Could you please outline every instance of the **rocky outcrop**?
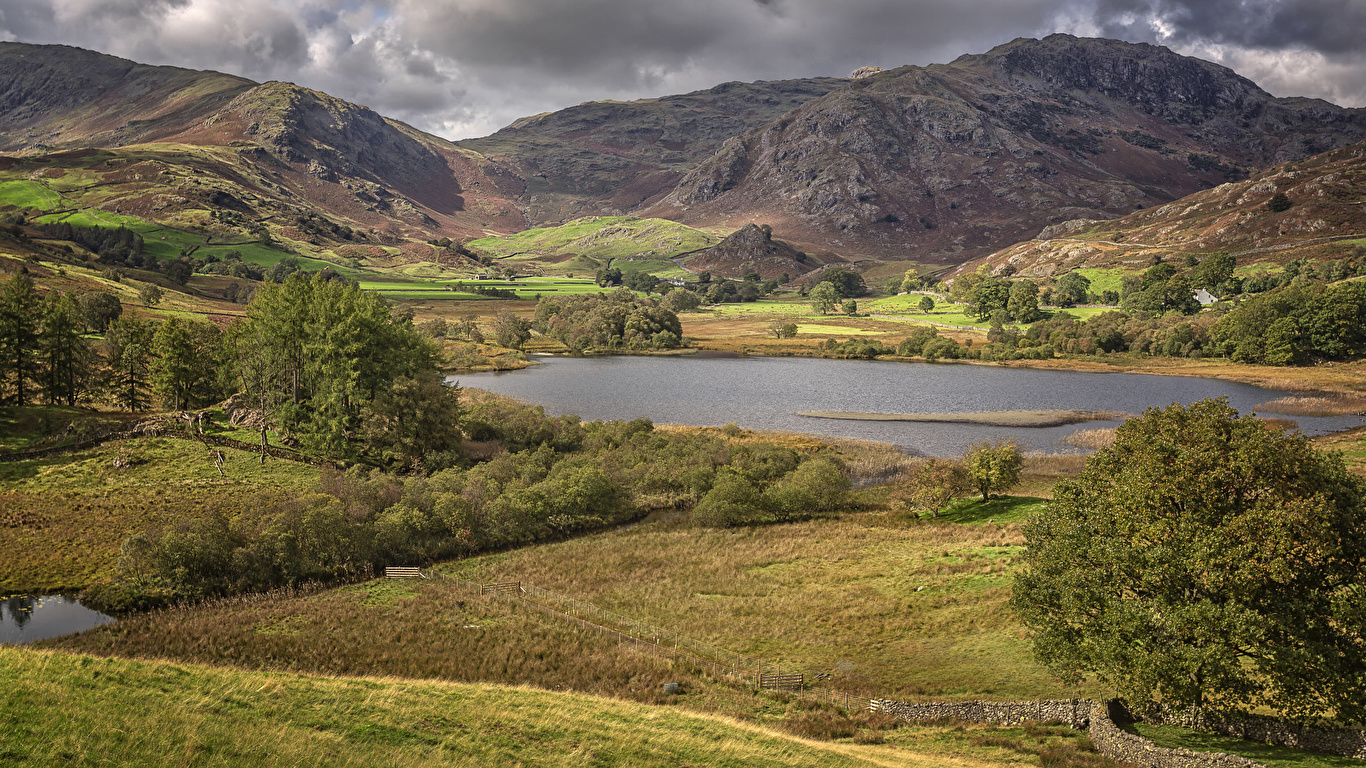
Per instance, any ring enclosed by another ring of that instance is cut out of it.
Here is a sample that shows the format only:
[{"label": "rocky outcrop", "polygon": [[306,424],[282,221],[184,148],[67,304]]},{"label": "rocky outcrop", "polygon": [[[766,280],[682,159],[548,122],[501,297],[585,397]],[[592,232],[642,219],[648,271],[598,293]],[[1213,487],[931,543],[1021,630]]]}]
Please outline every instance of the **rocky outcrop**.
[{"label": "rocky outcrop", "polygon": [[771,238],[771,228],[748,224],[727,237],[715,246],[700,253],[687,262],[688,268],[694,272],[706,271],[730,277],[740,277],[751,272],[759,274],[762,279],[775,279],[786,273],[791,278],[809,271],[818,266],[815,261],[787,243]]}]

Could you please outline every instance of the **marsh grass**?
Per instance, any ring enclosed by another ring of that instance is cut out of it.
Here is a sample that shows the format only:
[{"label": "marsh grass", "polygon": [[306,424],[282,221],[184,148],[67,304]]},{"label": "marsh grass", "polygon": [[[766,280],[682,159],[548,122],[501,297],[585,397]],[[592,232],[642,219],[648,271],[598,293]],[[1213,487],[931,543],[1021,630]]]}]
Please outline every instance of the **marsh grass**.
[{"label": "marsh grass", "polygon": [[1366,395],[1338,393],[1336,394],[1293,396],[1282,397],[1261,403],[1254,407],[1255,412],[1267,412],[1291,416],[1310,417],[1326,417],[1366,413]]},{"label": "marsh grass", "polygon": [[97,764],[162,766],[179,765],[254,766],[605,765],[868,766],[913,756],[920,765],[963,766],[949,755],[893,753],[884,747],[809,742],[750,724],[675,707],[657,707],[587,695],[493,685],[404,680],[382,677],[335,678],[158,662],[142,662],[0,647],[0,685],[7,693],[0,701],[0,760],[18,765]]},{"label": "marsh grass", "polygon": [[640,527],[442,565],[452,574],[484,583],[519,580],[748,656],[795,671],[832,673],[835,687],[858,694],[907,699],[1032,698],[1089,695],[1085,690],[1065,689],[1032,658],[1025,631],[1006,606],[1023,539],[1016,524],[967,525],[908,521],[888,523],[886,515],[868,513],[778,526],[724,530],[696,529],[681,522]]},{"label": "marsh grass", "polygon": [[1085,449],[1097,450],[1109,447],[1114,443],[1116,436],[1116,428],[1103,428],[1078,430],[1063,437],[1060,441],[1064,444]]}]

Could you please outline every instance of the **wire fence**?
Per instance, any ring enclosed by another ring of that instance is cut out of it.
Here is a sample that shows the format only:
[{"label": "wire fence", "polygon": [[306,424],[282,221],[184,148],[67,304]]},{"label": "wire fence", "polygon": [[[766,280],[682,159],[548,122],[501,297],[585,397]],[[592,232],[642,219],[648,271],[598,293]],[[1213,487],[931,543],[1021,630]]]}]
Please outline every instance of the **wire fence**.
[{"label": "wire fence", "polygon": [[549,616],[576,624],[585,630],[616,639],[623,646],[657,659],[694,666],[713,676],[757,688],[789,693],[800,698],[823,701],[850,711],[867,710],[875,707],[876,700],[836,689],[826,676],[820,675],[812,685],[804,673],[795,673],[789,665],[787,674],[783,673],[781,664],[734,652],[694,638],[601,608],[593,604],[546,590],[524,582],[504,582],[496,584],[482,584],[442,573],[427,571],[425,575],[436,576],[470,593],[521,606]]}]

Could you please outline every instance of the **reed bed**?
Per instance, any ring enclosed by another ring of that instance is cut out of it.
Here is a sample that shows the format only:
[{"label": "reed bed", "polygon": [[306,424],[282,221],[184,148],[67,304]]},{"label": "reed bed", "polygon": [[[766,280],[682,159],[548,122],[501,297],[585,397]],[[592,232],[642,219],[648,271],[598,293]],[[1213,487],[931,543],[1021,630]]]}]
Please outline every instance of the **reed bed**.
[{"label": "reed bed", "polygon": [[1064,444],[1084,449],[1097,450],[1109,447],[1115,442],[1117,428],[1096,428],[1076,431],[1063,437],[1060,442]]},{"label": "reed bed", "polygon": [[1343,393],[1306,396],[1288,396],[1266,401],[1255,406],[1254,411],[1274,413],[1291,416],[1310,417],[1325,417],[1366,414],[1366,395]]}]

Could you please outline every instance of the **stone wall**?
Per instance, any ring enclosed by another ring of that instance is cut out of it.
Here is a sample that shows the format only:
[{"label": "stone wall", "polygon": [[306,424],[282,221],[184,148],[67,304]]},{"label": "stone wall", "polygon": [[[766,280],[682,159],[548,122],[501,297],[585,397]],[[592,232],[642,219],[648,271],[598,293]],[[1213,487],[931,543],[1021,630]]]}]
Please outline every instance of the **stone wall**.
[{"label": "stone wall", "polygon": [[1041,722],[1063,722],[1075,728],[1086,729],[1094,707],[1093,701],[1083,699],[1012,702],[987,702],[983,701],[910,703],[884,699],[872,699],[868,705],[871,710],[884,712],[905,721],[923,721],[953,719],[1002,725],[1015,725],[1030,720]]},{"label": "stone wall", "polygon": [[1116,702],[1095,702],[1090,721],[1089,736],[1092,743],[1099,752],[1113,759],[1148,768],[1265,768],[1261,764],[1244,757],[1215,752],[1197,752],[1189,750],[1159,747],[1143,737],[1122,730],[1121,725],[1130,722],[1128,712]]},{"label": "stone wall", "polygon": [[1366,729],[1356,728],[1328,729],[1296,724],[1266,716],[1246,715],[1219,716],[1154,708],[1144,712],[1142,720],[1156,724],[1166,724],[1263,743],[1288,746],[1318,752],[1366,760]]}]

